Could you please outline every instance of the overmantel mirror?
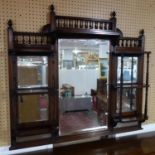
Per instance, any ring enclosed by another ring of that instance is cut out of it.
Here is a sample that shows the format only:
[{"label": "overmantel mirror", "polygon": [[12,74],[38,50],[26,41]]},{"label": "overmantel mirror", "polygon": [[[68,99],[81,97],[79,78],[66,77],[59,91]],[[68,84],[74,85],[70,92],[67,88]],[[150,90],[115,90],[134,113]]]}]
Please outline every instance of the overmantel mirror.
[{"label": "overmantel mirror", "polygon": [[147,108],[149,68],[149,52],[144,51],[144,31],[142,30],[138,38],[127,37],[123,37],[123,33],[116,27],[116,16],[115,12],[111,12],[111,18],[108,20],[77,17],[59,16],[55,14],[53,4],[50,10],[50,23],[42,27],[41,32],[18,32],[13,30],[12,21],[8,21],[8,42],[9,64],[10,105],[11,127],[11,149],[39,145],[52,143],[53,144],[62,143],[80,140],[87,138],[98,137],[102,137],[122,132],[137,130],[141,129],[141,123],[147,119]]}]

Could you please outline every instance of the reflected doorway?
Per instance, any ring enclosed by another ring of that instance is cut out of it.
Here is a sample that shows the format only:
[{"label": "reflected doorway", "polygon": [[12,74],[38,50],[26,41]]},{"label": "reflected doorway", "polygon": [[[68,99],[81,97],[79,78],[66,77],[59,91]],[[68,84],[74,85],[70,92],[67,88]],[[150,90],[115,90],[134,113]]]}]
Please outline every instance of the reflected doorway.
[{"label": "reflected doorway", "polygon": [[60,128],[59,134],[64,135],[73,133],[77,132],[86,131],[94,129],[107,129],[107,118],[108,112],[107,114],[108,87],[109,61],[109,40],[89,39],[58,39],[59,63],[59,108],[59,130]]}]

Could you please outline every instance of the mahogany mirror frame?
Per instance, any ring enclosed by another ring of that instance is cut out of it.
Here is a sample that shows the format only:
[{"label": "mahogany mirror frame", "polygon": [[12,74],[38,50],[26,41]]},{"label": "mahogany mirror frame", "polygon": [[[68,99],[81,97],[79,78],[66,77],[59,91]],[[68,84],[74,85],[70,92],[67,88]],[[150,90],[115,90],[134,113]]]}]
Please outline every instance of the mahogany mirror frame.
[{"label": "mahogany mirror frame", "polygon": [[[149,57],[150,52],[145,52],[144,49],[144,31],[141,31],[139,37],[135,38],[131,37],[123,37],[123,33],[116,27],[116,13],[112,12],[109,20],[86,18],[79,17],[59,16],[55,14],[54,7],[55,6],[51,5],[50,10],[50,23],[42,27],[41,32],[37,33],[25,32],[18,32],[14,31],[12,26],[12,22],[13,21],[9,20],[8,25],[8,43],[9,65],[9,75],[10,97],[10,106],[11,128],[11,149],[12,149],[51,143],[56,144],[64,142],[68,142],[80,140],[87,138],[100,137],[106,137],[117,133],[137,130],[141,129],[141,123],[147,119],[147,94],[145,94],[146,98],[144,116],[142,109],[142,98],[143,88],[146,88],[146,91],[148,91],[149,84],[148,83],[148,72],[149,68],[147,67],[147,76],[146,85],[143,85],[143,74],[144,58],[144,54],[147,53],[148,59],[149,60]],[[59,102],[58,81],[58,40],[61,39],[70,39],[105,39],[110,41],[109,64],[109,87],[108,91],[109,95],[108,102],[108,130],[98,129],[87,131],[82,131],[74,134],[59,136],[59,111],[58,106]],[[19,127],[17,124],[17,111],[18,109],[13,106],[16,105],[17,85],[16,75],[17,67],[14,63],[16,64],[17,60],[17,56],[25,56],[29,55],[44,56],[48,57],[49,70],[48,68],[49,75],[48,79],[49,102],[53,103],[49,106],[49,121],[40,123],[34,125],[33,123],[25,125]],[[128,56],[132,55],[139,57],[138,63],[138,67],[143,69],[138,71],[139,78],[138,79],[139,83],[137,87],[138,87],[138,102],[137,113],[133,115],[137,118],[137,124],[132,126],[126,126],[119,128],[114,128],[120,120],[120,117],[130,116],[130,114],[115,116],[116,112],[116,108],[117,70],[117,56]],[[33,140],[26,142],[17,142],[17,137],[22,130],[26,129],[31,128],[30,132],[25,134],[24,136],[34,134],[36,128],[38,135],[43,133],[47,133],[51,134],[50,138],[41,140]],[[45,127],[45,130],[41,130],[41,127]],[[35,37],[35,40],[31,39]],[[20,127],[21,127],[21,131],[19,131]],[[25,39],[27,36],[28,40]],[[147,66],[150,62],[148,61]]]}]

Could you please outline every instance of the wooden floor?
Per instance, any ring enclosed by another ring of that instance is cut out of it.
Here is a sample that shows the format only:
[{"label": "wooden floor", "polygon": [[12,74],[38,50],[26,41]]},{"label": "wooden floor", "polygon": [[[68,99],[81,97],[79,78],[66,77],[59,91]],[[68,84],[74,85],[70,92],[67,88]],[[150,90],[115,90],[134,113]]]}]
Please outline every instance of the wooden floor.
[{"label": "wooden floor", "polygon": [[113,139],[105,140],[105,139],[98,141],[88,143],[72,145],[73,146],[58,147],[53,150],[46,150],[37,152],[21,154],[19,155],[155,155],[155,132],[151,132],[153,133],[141,134],[141,135],[125,137],[117,139]]}]

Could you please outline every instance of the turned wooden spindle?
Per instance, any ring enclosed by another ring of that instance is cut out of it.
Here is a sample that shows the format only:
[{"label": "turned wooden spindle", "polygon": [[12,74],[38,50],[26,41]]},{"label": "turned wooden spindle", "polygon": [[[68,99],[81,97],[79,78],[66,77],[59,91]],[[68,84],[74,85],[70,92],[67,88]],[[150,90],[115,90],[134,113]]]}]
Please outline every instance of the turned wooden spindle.
[{"label": "turned wooden spindle", "polygon": [[102,31],[103,27],[103,22],[100,22],[99,25],[100,25],[99,27]]},{"label": "turned wooden spindle", "polygon": [[87,30],[88,26],[88,21],[85,21],[85,27]]},{"label": "turned wooden spindle", "polygon": [[83,28],[83,22],[84,21],[80,20],[80,28]]},{"label": "turned wooden spindle", "polygon": [[99,22],[95,21],[95,29],[98,29],[98,23]]},{"label": "turned wooden spindle", "polygon": [[104,25],[104,30],[107,30],[107,22],[105,22]]}]

